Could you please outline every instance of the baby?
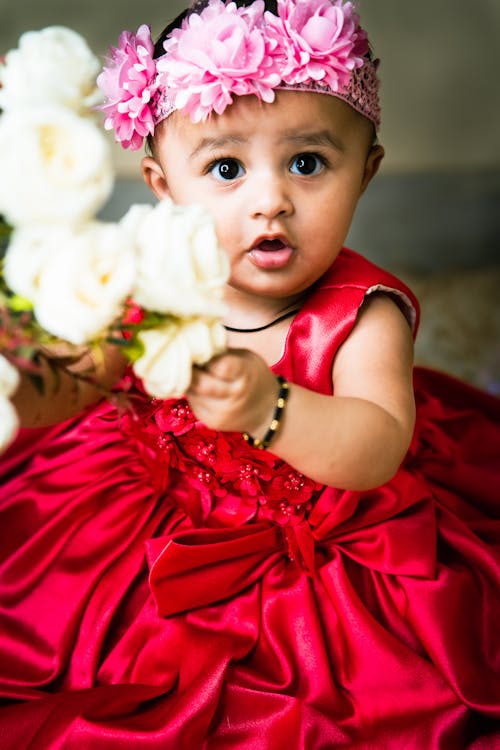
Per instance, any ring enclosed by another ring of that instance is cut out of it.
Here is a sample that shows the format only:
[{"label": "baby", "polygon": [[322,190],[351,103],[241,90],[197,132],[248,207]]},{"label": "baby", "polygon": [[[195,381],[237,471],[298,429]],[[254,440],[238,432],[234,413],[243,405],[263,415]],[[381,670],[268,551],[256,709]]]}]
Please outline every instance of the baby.
[{"label": "baby", "polygon": [[[83,413],[50,429],[24,431],[5,459],[0,497],[2,567],[0,593],[3,706],[0,721],[4,748],[162,748],[267,750],[482,748],[500,746],[499,619],[500,558],[493,517],[498,517],[500,414],[497,401],[440,374],[412,368],[419,304],[404,283],[343,246],[358,200],[378,170],[384,152],[376,137],[380,119],[377,68],[352,3],[340,0],[212,1],[189,8],[153,44],[145,25],[135,35],[124,32],[99,81],[106,95],[106,123],[125,147],[139,148],[147,137],[150,150],[141,162],[144,178],[157,198],[203,205],[211,212],[231,269],[225,292],[228,351],[195,369],[185,399],[150,400],[133,381],[135,413],[122,415],[89,387],[69,405],[64,389],[41,399],[23,385],[16,398],[28,424],[43,424],[50,412],[60,419],[87,406]],[[106,351],[101,372],[107,383],[116,381],[124,367]]]}]

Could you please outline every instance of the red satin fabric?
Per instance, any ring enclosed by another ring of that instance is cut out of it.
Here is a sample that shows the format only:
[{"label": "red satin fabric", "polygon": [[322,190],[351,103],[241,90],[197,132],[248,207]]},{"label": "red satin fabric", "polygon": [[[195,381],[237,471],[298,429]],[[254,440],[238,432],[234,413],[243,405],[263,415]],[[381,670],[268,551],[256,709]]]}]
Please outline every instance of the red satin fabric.
[{"label": "red satin fabric", "polygon": [[[185,401],[138,402],[136,417],[118,415],[112,406],[103,403],[80,418],[51,429],[25,432],[1,462],[0,515],[0,747],[4,750],[139,748],[159,750],[328,750],[333,747],[366,750],[483,750],[500,747],[500,522],[500,407],[496,400],[435,372],[415,371],[418,417],[414,440],[402,468],[390,483],[367,493],[347,492],[317,485],[269,453],[253,451],[237,434],[217,433],[196,422]],[[284,356],[274,369],[297,382],[327,393],[332,358],[353,325],[367,290],[379,284],[417,304],[404,285],[349,251],[344,251],[291,325]]]}]

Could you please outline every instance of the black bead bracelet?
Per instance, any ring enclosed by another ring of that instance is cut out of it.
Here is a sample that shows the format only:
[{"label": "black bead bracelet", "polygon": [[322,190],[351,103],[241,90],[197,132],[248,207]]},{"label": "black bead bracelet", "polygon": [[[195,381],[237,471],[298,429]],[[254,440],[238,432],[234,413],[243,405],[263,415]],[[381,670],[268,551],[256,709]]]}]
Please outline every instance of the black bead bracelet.
[{"label": "black bead bracelet", "polygon": [[270,425],[263,439],[254,438],[246,432],[243,433],[243,438],[247,441],[250,446],[259,449],[267,449],[271,443],[275,435],[279,428],[283,411],[289,394],[289,385],[286,379],[279,375],[277,378],[280,388],[272,420]]}]

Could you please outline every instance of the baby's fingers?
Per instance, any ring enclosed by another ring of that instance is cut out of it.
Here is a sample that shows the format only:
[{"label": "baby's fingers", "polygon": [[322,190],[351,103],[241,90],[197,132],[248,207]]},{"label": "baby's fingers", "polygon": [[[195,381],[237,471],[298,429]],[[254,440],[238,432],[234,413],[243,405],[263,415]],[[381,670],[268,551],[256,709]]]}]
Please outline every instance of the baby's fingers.
[{"label": "baby's fingers", "polygon": [[216,379],[229,382],[233,382],[242,375],[248,366],[249,359],[253,357],[252,353],[246,350],[240,350],[232,349],[218,355],[213,358],[202,368],[205,372],[209,373]]},{"label": "baby's fingers", "polygon": [[192,372],[192,376],[190,385],[186,395],[193,396],[215,398],[226,398],[232,389],[231,387],[234,381],[222,379],[212,372],[208,365],[203,366],[194,366]]}]

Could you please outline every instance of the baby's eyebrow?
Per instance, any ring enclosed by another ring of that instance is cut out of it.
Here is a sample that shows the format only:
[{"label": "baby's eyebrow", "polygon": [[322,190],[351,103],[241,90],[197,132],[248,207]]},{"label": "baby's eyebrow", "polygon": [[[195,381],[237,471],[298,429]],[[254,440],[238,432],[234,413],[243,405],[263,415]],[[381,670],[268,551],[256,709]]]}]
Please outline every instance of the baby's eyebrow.
[{"label": "baby's eyebrow", "polygon": [[203,151],[214,151],[226,148],[229,146],[240,146],[248,141],[247,139],[236,135],[222,135],[215,137],[206,137],[201,140],[190,154],[190,158],[192,159],[199,155]]},{"label": "baby's eyebrow", "polygon": [[297,133],[295,130],[284,134],[284,140],[289,143],[298,147],[305,146],[322,146],[332,148],[338,151],[343,152],[345,148],[344,144],[333,136],[328,130],[318,131]]}]

